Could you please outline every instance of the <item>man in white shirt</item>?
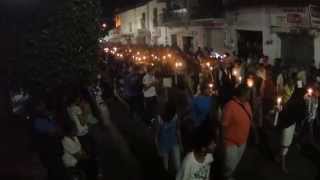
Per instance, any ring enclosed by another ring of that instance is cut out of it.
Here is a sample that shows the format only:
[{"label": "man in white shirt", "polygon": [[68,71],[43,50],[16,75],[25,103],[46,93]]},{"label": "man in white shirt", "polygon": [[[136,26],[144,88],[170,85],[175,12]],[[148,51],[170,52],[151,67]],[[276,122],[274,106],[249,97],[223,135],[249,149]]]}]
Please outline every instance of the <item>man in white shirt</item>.
[{"label": "man in white shirt", "polygon": [[156,114],[157,100],[157,94],[155,84],[156,86],[157,81],[155,76],[154,75],[154,71],[151,67],[144,76],[143,79],[143,91],[145,107],[145,115],[144,119],[146,122],[146,123],[150,125],[150,122],[151,124],[153,117],[154,119]]}]

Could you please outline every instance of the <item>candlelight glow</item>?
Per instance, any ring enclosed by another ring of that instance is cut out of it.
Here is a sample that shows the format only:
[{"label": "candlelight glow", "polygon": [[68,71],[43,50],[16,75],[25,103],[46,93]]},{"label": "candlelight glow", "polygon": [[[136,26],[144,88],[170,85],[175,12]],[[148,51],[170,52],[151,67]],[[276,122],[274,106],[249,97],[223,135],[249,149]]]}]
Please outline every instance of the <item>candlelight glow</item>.
[{"label": "candlelight glow", "polygon": [[251,79],[248,79],[247,82],[247,86],[251,88],[253,87],[254,83],[255,82]]},{"label": "candlelight glow", "polygon": [[280,105],[281,105],[282,101],[282,97],[278,97],[277,100],[277,104]]},{"label": "candlelight glow", "polygon": [[237,70],[233,70],[232,74],[235,76],[239,75],[238,74],[238,71]]},{"label": "candlelight glow", "polygon": [[313,89],[311,88],[310,87],[307,91],[309,96],[312,96],[313,92]]}]

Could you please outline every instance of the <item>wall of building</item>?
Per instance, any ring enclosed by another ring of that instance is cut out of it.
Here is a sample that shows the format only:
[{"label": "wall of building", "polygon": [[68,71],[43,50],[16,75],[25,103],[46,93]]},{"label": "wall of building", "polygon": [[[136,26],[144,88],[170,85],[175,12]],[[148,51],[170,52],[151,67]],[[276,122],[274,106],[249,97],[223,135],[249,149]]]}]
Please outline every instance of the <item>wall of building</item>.
[{"label": "wall of building", "polygon": [[269,56],[271,63],[273,63],[273,60],[281,57],[281,41],[277,33],[271,31],[270,16],[270,11],[268,7],[265,8],[259,7],[255,8],[243,8],[237,11],[231,11],[227,13],[227,17],[229,20],[229,24],[227,32],[227,45],[237,52],[237,48],[238,50],[237,43],[237,30],[254,31],[258,31],[262,32],[262,39],[263,45],[262,43],[263,54]]},{"label": "wall of building", "polygon": [[315,65],[318,67],[320,67],[320,34],[316,34],[318,35],[315,37],[314,45],[315,51],[315,55],[314,59],[315,61]]}]

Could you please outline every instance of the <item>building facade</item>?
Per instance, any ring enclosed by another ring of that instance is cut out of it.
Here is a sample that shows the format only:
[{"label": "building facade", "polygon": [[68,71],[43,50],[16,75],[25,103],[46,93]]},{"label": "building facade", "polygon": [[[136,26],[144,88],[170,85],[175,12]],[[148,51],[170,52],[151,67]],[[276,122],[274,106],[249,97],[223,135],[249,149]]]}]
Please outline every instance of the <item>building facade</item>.
[{"label": "building facade", "polygon": [[264,55],[269,56],[270,61],[273,62],[276,58],[280,58],[288,63],[309,64],[315,63],[318,66],[320,62],[320,56],[319,49],[320,45],[319,38],[320,8],[316,5],[318,1],[308,0],[303,1],[293,0],[280,0],[276,3],[266,0],[256,1],[242,0],[244,1],[229,0],[226,4],[225,18],[227,22],[227,32],[226,45],[238,53],[241,57],[252,57]]},{"label": "building facade", "polygon": [[[124,43],[128,43],[154,45],[175,46],[187,51],[196,51],[198,47],[204,48],[206,47],[211,48],[215,51],[220,52],[228,50],[236,53],[243,58],[251,58],[258,59],[263,55],[269,56],[271,63],[279,57],[289,63],[293,63],[310,64],[314,62],[318,66],[320,62],[320,7],[316,0],[307,0],[303,1],[295,0],[280,0],[278,4],[265,0],[204,0],[200,1],[194,0],[152,0],[129,9],[117,14],[118,27],[114,32],[112,36]],[[304,2],[302,3],[291,3],[294,1]]]},{"label": "building facade", "polygon": [[106,40],[125,43],[170,46],[175,46],[187,51],[196,51],[198,47],[204,48],[205,47],[216,49],[218,50],[223,49],[225,40],[225,24],[224,19],[208,17],[195,18],[191,17],[196,14],[194,10],[198,5],[196,0],[174,0],[170,1],[164,0],[152,0],[120,12],[116,16],[116,29],[112,30]]}]

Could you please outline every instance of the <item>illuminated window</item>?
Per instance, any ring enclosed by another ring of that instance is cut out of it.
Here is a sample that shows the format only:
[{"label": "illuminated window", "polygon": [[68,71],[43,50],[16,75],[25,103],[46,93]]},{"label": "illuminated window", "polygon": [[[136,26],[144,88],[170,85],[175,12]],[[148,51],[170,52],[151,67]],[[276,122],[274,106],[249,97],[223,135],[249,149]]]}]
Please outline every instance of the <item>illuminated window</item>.
[{"label": "illuminated window", "polygon": [[120,16],[116,16],[115,19],[115,24],[116,28],[120,28],[121,24],[121,20]]}]

